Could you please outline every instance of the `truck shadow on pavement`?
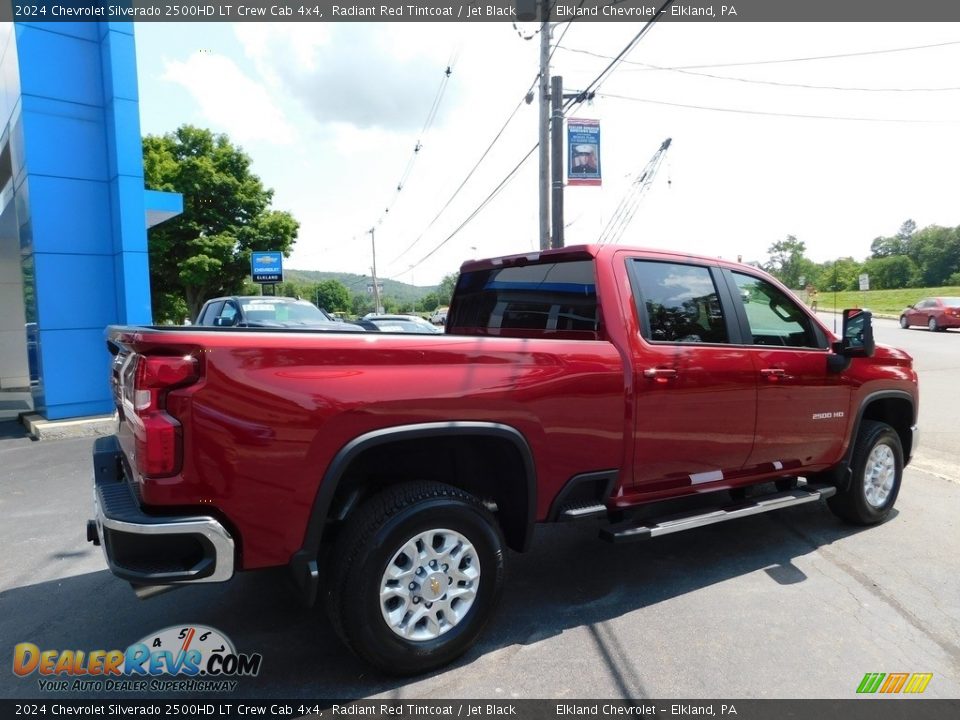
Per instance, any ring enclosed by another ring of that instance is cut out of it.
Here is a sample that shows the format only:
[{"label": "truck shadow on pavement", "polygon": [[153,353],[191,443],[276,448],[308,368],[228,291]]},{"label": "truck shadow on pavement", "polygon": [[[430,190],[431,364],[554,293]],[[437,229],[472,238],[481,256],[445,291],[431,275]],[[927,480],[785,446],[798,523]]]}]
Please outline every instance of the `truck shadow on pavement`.
[{"label": "truck shadow on pavement", "polygon": [[[573,628],[595,625],[633,612],[656,608],[659,603],[762,569],[779,586],[801,583],[807,578],[792,561],[860,531],[837,521],[822,504],[813,504],[637,543],[612,546],[597,539],[597,526],[589,522],[539,527],[533,549],[525,554],[508,553],[506,586],[499,608],[477,644],[460,660],[426,678],[433,686],[443,687],[442,677],[500,652],[529,646]],[[0,631],[9,660],[16,642],[30,642],[42,649],[121,649],[168,626],[204,624],[226,633],[240,653],[262,652],[263,664],[259,677],[241,678],[235,692],[225,695],[204,692],[200,698],[313,699],[359,698],[382,694],[397,698],[417,698],[415,683],[425,680],[385,677],[353,656],[340,642],[320,608],[301,608],[282,570],[241,574],[228,583],[184,588],[141,602],[126,585],[105,570],[12,589],[0,593]],[[9,671],[0,674],[0,697],[171,698],[171,693],[40,693],[36,674],[21,679]],[[684,617],[677,622],[702,622],[697,617]]]}]

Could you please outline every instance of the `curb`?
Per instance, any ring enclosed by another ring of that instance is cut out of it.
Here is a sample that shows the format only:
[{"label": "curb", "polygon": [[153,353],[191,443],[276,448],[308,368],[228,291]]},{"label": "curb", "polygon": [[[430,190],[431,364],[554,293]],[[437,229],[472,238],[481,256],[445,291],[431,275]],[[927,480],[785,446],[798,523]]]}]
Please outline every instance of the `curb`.
[{"label": "curb", "polygon": [[94,437],[114,434],[117,421],[115,414],[57,421],[46,420],[42,416],[35,414],[25,414],[20,416],[20,421],[25,427],[30,437],[36,440],[50,440],[85,437]]}]

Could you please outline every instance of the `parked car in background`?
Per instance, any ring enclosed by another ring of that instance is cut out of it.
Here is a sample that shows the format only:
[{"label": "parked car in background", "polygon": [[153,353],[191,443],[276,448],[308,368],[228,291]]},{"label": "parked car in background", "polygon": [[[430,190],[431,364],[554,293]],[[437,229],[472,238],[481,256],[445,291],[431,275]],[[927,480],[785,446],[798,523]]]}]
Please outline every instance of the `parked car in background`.
[{"label": "parked car in background", "polygon": [[442,325],[446,323],[447,314],[449,309],[446,305],[442,307],[438,307],[430,317],[430,322],[436,325]]},{"label": "parked car in background", "polygon": [[368,314],[356,323],[368,331],[417,333],[426,334],[441,334],[442,330],[421,317],[412,315],[388,315]]},{"label": "parked car in background", "polygon": [[912,326],[926,326],[931,332],[943,331],[949,328],[960,328],[960,297],[934,297],[932,298],[924,298],[902,312],[899,320],[901,328],[907,329]]},{"label": "parked car in background", "polygon": [[364,329],[355,324],[338,321],[308,301],[278,296],[231,296],[211,299],[206,302],[198,316],[195,325],[201,326],[317,329],[344,332],[358,332]]}]

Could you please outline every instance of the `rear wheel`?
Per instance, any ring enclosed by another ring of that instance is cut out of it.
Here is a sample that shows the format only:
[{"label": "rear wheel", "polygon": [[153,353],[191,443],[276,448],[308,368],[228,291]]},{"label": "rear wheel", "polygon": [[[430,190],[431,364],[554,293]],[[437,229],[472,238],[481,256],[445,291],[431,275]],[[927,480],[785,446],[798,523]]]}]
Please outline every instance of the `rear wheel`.
[{"label": "rear wheel", "polygon": [[901,315],[899,319],[899,323],[901,328],[906,329],[910,328],[909,327],[909,322],[906,316],[905,315]]},{"label": "rear wheel", "polygon": [[884,521],[893,509],[901,484],[903,469],[903,453],[900,439],[894,429],[885,423],[865,419],[861,424],[854,450],[852,461],[852,477],[848,490],[840,490],[827,500],[829,507],[836,515],[849,522],[861,525],[871,525]]},{"label": "rear wheel", "polygon": [[397,485],[376,496],[359,508],[335,548],[327,609],[337,633],[356,654],[385,672],[399,676],[422,673],[452,661],[472,645],[489,619],[501,591],[503,575],[502,535],[492,515],[477,498],[459,489],[433,481]]},{"label": "rear wheel", "polygon": [[934,332],[938,332],[939,328],[936,318],[931,316],[928,321],[928,327],[929,331]]}]

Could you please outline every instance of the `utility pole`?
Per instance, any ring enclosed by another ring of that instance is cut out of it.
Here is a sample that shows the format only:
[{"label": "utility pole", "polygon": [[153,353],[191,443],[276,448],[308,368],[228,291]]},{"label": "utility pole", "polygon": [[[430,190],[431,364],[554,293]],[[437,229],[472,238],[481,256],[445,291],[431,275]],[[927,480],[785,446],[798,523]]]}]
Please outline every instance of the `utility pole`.
[{"label": "utility pole", "polygon": [[373,289],[375,304],[374,312],[378,314],[380,313],[380,296],[376,268],[375,234],[375,228],[372,228],[368,231],[371,236],[372,250],[372,269]]},{"label": "utility pole", "polygon": [[550,221],[550,149],[548,145],[548,133],[550,109],[549,93],[550,89],[549,63],[550,55],[551,24],[549,20],[550,0],[540,0],[541,11],[540,50],[539,111],[539,220],[540,250],[550,249],[551,244]]},{"label": "utility pole", "polygon": [[551,248],[564,248],[564,210],[563,206],[564,196],[563,173],[563,80],[562,76],[553,76],[552,81],[551,154],[552,195],[552,235]]}]

